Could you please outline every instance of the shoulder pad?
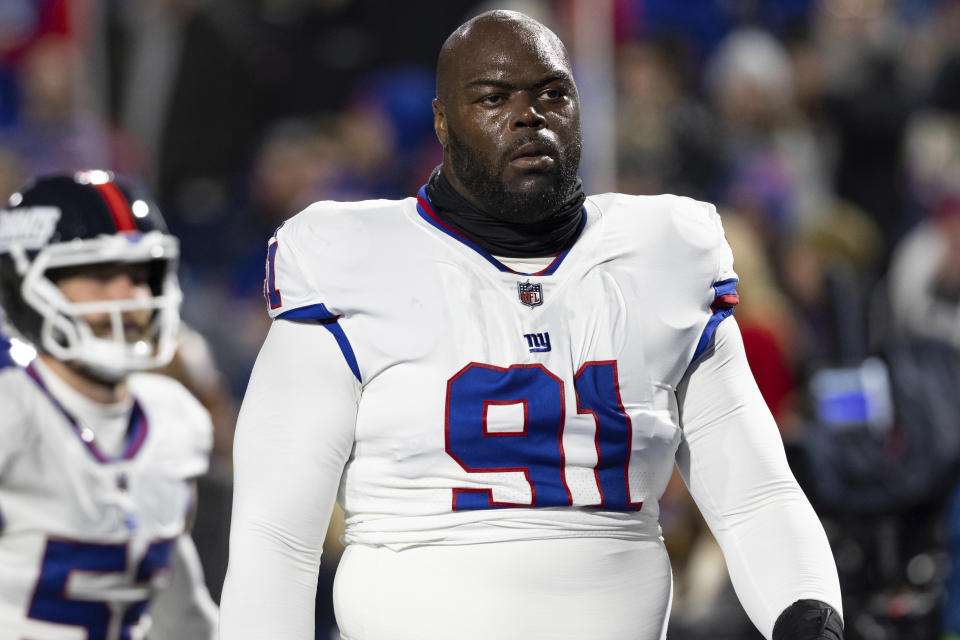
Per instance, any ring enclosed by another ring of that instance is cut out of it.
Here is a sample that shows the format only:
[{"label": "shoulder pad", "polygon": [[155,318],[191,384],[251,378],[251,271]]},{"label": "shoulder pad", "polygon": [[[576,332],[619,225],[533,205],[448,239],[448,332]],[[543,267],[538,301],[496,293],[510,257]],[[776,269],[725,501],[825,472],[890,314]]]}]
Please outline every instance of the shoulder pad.
[{"label": "shoulder pad", "polygon": [[213,427],[209,412],[180,382],[166,375],[150,373],[140,373],[129,376],[128,381],[131,391],[140,403],[150,421],[160,423],[150,425],[157,429],[164,441],[164,455],[169,457],[167,466],[176,476],[186,478],[199,476],[206,472],[213,443]]}]

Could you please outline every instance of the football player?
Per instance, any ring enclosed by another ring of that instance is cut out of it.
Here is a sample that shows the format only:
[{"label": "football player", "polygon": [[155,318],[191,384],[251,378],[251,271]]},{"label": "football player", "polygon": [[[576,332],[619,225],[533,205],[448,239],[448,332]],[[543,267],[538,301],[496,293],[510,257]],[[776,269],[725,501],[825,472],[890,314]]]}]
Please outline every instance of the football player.
[{"label": "football player", "polygon": [[273,322],[245,393],[235,447],[235,493],[229,566],[221,610],[221,639],[312,639],[314,595],[325,527],[337,496],[346,513],[345,543],[333,594],[340,635],[347,640],[548,639],[656,640],[666,635],[671,596],[671,570],[658,523],[658,503],[676,462],[722,549],[740,601],[763,636],[777,640],[839,639],[843,633],[837,572],[820,522],[788,469],[778,431],[748,369],[738,328],[730,316],[738,299],[731,253],[713,205],[673,196],[637,197],[612,193],[585,197],[577,177],[581,145],[578,95],[564,46],[548,28],[521,14],[495,10],[463,24],[445,43],[438,62],[435,129],[444,151],[443,163],[415,199],[350,203],[319,202],[285,223],[268,242],[265,293]]},{"label": "football player", "polygon": [[0,211],[0,302],[10,329],[36,346],[39,355],[26,368],[10,367],[0,372],[0,638],[15,640],[118,640],[135,638],[205,640],[215,636],[216,608],[204,586],[196,552],[187,531],[194,504],[193,479],[206,471],[212,435],[209,417],[196,400],[171,378],[141,372],[165,364],[175,349],[181,296],[176,275],[179,243],[168,233],[155,203],[103,170],[41,178],[11,197],[8,209]]}]

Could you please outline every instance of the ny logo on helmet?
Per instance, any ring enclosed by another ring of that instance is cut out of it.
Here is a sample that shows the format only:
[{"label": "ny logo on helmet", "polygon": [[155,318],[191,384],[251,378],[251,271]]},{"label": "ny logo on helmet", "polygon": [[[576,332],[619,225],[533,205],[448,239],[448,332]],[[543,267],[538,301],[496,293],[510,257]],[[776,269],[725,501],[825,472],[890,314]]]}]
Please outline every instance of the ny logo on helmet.
[{"label": "ny logo on helmet", "polygon": [[532,283],[528,282],[518,282],[518,293],[521,303],[532,308],[541,305],[543,301],[541,284],[537,283]]}]

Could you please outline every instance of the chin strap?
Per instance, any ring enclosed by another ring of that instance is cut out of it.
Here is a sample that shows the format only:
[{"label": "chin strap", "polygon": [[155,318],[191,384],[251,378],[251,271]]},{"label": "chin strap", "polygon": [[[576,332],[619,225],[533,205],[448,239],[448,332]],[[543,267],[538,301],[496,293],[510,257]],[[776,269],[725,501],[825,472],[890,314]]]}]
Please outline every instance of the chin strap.
[{"label": "chin strap", "polygon": [[842,619],[836,610],[828,604],[817,600],[807,599],[794,602],[781,613],[774,626],[772,640],[844,640]]}]

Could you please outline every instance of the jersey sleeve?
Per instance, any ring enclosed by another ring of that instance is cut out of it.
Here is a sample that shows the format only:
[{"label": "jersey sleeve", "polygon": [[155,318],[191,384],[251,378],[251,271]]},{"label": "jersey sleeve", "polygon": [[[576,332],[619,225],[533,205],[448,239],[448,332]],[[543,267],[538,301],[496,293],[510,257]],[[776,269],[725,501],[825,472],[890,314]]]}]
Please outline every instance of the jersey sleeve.
[{"label": "jersey sleeve", "polygon": [[184,421],[185,431],[186,452],[182,460],[180,468],[181,475],[186,478],[194,478],[204,474],[208,469],[213,443],[213,425],[208,410],[192,395],[184,387],[182,391],[185,398],[183,404],[185,417]]},{"label": "jersey sleeve", "polygon": [[691,201],[698,208],[703,224],[704,239],[709,249],[709,259],[713,262],[711,282],[707,283],[710,288],[708,296],[709,309],[705,309],[708,315],[706,323],[697,343],[692,361],[699,359],[706,350],[713,338],[717,328],[723,320],[732,315],[740,299],[736,289],[739,279],[733,267],[733,256],[731,248],[725,237],[721,219],[714,205],[705,202]]},{"label": "jersey sleeve", "polygon": [[347,301],[355,298],[361,271],[369,266],[368,246],[362,241],[367,233],[347,203],[326,201],[315,203],[281,225],[268,241],[264,292],[271,318],[296,321],[320,321],[334,339],[355,378],[362,380],[361,370],[347,334],[337,321],[355,310]]},{"label": "jersey sleeve", "polygon": [[238,419],[234,451],[234,493],[228,570],[221,600],[220,637],[241,640],[271,637],[305,640],[313,638],[314,609],[318,570],[323,542],[343,470],[353,446],[360,385],[341,358],[336,340],[330,333],[310,322],[274,321],[254,367]]},{"label": "jersey sleeve", "polygon": [[747,363],[736,321],[724,322],[716,331],[714,348],[692,368],[677,391],[683,435],[677,454],[677,466],[699,509],[722,550],[735,591],[748,616],[768,640],[779,615],[796,600],[811,599],[827,602],[839,612],[843,611],[837,569],[823,527],[790,470],[776,424],[759,391]]},{"label": "jersey sleeve", "polygon": [[337,314],[330,309],[331,300],[336,297],[333,289],[337,277],[338,257],[344,248],[337,243],[338,217],[329,202],[314,204],[281,225],[267,242],[264,289],[264,294],[271,318],[328,320],[336,318]]}]

